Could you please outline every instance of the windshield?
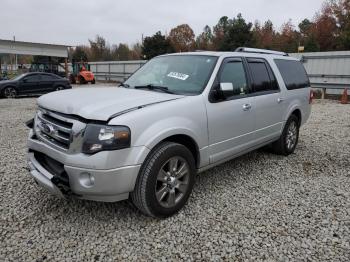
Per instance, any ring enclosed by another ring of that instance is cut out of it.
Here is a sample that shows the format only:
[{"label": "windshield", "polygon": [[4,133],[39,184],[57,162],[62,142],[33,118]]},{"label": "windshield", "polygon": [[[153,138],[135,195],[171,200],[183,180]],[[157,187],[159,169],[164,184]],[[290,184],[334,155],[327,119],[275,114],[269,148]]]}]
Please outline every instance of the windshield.
[{"label": "windshield", "polygon": [[[166,87],[170,92],[178,94],[200,94],[205,87],[210,77],[217,60],[217,57],[213,56],[195,55],[171,55],[169,56],[158,57],[151,60],[132,75],[125,83],[126,87],[128,85],[132,88],[155,86]],[[155,91],[159,89],[151,89]]]}]

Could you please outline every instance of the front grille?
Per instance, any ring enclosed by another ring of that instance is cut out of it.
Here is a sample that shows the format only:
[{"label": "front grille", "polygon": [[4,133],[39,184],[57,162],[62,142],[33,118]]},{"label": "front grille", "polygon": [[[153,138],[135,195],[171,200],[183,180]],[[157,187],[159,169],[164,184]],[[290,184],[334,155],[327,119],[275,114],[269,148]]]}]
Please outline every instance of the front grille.
[{"label": "front grille", "polygon": [[69,149],[71,143],[72,135],[73,121],[65,117],[59,115],[50,111],[43,111],[39,110],[37,114],[35,124],[35,131],[38,138],[42,141],[51,145],[52,146],[60,149],[66,151]]}]

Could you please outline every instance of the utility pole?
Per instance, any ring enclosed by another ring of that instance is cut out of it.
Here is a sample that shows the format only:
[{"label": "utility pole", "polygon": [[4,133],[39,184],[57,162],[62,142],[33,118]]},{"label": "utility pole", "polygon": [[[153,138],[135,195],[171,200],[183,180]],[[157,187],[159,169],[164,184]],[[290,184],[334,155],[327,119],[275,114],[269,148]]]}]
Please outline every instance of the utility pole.
[{"label": "utility pole", "polygon": [[[18,63],[17,58],[17,54],[15,54],[15,69],[17,72],[18,68]],[[13,36],[14,46],[16,41],[15,36]]]}]

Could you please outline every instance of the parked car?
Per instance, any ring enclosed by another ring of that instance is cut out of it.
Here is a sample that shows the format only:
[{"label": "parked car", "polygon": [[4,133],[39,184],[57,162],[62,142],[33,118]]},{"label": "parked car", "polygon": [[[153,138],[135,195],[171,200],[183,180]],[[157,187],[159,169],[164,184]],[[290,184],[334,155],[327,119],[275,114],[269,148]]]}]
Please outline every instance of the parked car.
[{"label": "parked car", "polygon": [[132,202],[145,214],[155,217],[165,217],[173,215],[185,205],[194,185],[196,174],[253,150],[268,145],[277,153],[286,156],[294,152],[298,142],[300,128],[310,116],[312,96],[308,77],[301,62],[282,53],[272,51],[242,48],[235,52],[199,52],[164,55],[151,60],[136,72],[119,88],[77,89],[58,92],[42,96],[38,100],[39,107],[34,119],[26,124],[31,128],[28,142],[30,174],[38,184],[60,197],[73,196],[83,199],[111,202],[131,198]]},{"label": "parked car", "polygon": [[22,74],[10,80],[6,80],[0,81],[0,96],[7,98],[14,98],[18,96],[25,95],[35,95],[42,94],[54,91],[57,91],[65,89],[70,89],[72,88],[68,80],[54,74],[48,73],[34,72],[32,73],[28,73]]}]

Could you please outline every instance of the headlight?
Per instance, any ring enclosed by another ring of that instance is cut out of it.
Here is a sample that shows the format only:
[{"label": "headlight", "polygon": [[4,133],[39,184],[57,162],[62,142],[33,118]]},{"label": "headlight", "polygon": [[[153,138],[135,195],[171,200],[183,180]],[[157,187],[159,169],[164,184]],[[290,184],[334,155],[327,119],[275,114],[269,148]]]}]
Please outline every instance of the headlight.
[{"label": "headlight", "polygon": [[93,154],[102,151],[107,151],[121,149],[130,147],[131,136],[130,129],[124,126],[109,126],[94,124],[88,124],[85,130],[83,138],[83,143],[82,152],[88,154]]}]

